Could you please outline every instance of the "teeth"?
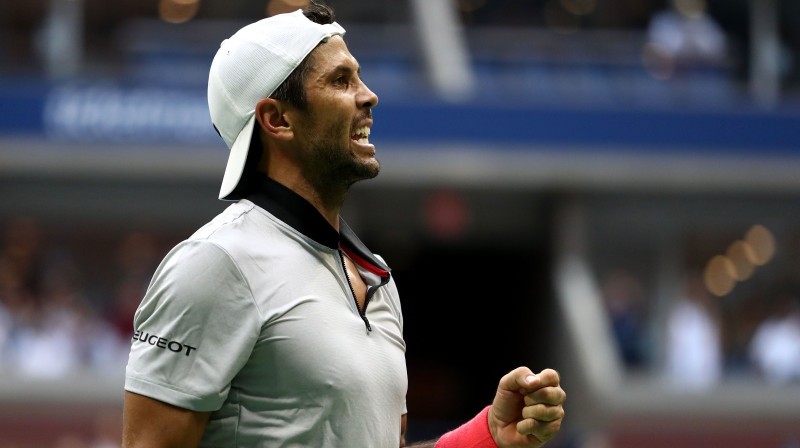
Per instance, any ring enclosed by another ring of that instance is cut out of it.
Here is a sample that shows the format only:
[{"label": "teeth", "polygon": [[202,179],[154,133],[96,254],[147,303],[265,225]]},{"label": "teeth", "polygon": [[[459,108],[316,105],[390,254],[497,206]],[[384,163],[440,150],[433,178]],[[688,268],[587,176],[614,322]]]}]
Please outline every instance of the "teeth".
[{"label": "teeth", "polygon": [[370,134],[370,128],[366,126],[356,129],[353,135],[356,136],[362,135],[368,137]]},{"label": "teeth", "polygon": [[370,134],[370,128],[367,126],[363,126],[363,127],[356,129],[351,137],[357,142],[363,144],[368,144],[369,142],[368,138]]}]

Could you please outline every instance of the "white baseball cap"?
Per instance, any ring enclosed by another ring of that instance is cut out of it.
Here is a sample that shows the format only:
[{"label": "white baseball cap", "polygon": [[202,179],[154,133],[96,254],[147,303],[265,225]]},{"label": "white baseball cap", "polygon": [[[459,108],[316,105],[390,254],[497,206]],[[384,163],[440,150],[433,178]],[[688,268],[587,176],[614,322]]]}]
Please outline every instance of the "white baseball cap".
[{"label": "white baseball cap", "polygon": [[301,9],[291,13],[275,15],[246,26],[222,42],[211,64],[208,85],[208,102],[211,121],[229,148],[230,152],[219,195],[219,199],[232,200],[239,199],[234,192],[242,177],[255,124],[255,107],[260,100],[270,96],[299,65],[318,44],[335,35],[344,35],[345,31],[338,23],[318,24],[308,19]]}]

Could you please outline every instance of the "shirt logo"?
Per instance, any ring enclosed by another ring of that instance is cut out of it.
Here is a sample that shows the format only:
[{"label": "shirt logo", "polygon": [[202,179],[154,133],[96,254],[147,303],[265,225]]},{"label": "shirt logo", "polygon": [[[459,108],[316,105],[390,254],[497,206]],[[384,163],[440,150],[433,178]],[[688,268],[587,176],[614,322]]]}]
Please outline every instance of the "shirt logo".
[{"label": "shirt logo", "polygon": [[146,343],[150,345],[164,350],[168,350],[175,353],[183,353],[188,357],[192,351],[196,350],[196,347],[192,347],[187,344],[172,340],[169,340],[165,338],[139,330],[135,330],[132,340],[132,344],[137,342]]}]

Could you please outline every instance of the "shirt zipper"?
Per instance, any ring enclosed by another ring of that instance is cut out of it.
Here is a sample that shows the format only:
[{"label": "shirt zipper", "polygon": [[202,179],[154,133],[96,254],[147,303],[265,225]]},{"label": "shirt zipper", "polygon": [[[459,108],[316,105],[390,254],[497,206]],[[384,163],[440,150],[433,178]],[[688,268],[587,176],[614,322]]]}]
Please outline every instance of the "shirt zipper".
[{"label": "shirt zipper", "polygon": [[370,332],[372,331],[371,325],[366,315],[366,309],[370,298],[372,294],[367,294],[365,298],[363,310],[360,307],[355,293],[348,273],[347,271],[343,253],[341,249],[337,250],[339,252],[341,264],[355,305],[360,317],[364,321],[367,331]]}]

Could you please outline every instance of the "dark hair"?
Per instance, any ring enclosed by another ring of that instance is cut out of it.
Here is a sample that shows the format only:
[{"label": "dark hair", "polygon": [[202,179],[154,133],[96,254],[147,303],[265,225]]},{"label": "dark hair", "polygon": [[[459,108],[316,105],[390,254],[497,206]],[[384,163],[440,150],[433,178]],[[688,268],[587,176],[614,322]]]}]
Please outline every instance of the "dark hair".
[{"label": "dark hair", "polygon": [[[270,96],[271,98],[283,101],[296,108],[303,110],[307,109],[307,102],[304,84],[313,63],[313,59],[310,55],[305,58],[274,92]],[[332,9],[328,6],[313,0],[304,10],[304,15],[310,20],[319,24],[329,24],[335,22],[335,15]]]}]

